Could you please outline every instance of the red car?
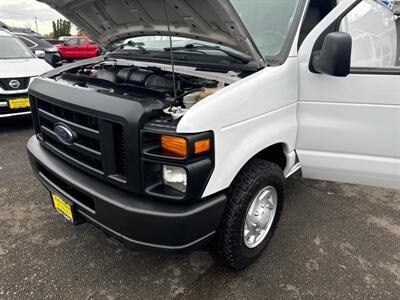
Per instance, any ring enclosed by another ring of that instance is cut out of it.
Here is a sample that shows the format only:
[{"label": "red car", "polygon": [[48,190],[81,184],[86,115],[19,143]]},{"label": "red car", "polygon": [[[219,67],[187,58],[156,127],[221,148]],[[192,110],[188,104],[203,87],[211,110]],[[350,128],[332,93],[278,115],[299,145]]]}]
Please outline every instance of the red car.
[{"label": "red car", "polygon": [[88,39],[85,35],[81,37],[75,37],[68,40],[62,44],[56,45],[62,58],[71,61],[75,59],[84,58],[91,58],[100,55],[100,47],[96,44]]}]

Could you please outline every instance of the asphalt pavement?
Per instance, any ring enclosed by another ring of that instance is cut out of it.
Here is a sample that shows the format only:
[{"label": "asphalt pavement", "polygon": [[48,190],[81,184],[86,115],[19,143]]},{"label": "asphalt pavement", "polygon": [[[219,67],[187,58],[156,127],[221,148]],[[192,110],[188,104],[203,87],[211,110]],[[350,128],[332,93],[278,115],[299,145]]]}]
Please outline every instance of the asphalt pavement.
[{"label": "asphalt pavement", "polygon": [[287,181],[285,207],[280,224],[270,245],[257,262],[244,271],[234,272],[220,264],[207,250],[184,255],[173,255],[129,250],[115,243],[88,223],[75,227],[65,222],[50,205],[49,194],[33,176],[27,159],[25,146],[29,137],[33,134],[30,119],[11,120],[0,120],[0,299],[167,299],[171,298],[210,299],[400,299],[400,192],[388,189],[306,180],[297,175]]}]

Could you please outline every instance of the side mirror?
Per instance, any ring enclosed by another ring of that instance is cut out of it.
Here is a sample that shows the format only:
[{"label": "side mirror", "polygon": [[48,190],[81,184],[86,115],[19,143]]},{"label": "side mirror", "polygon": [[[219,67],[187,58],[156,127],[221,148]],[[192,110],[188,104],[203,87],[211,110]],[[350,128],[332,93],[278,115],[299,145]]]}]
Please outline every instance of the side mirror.
[{"label": "side mirror", "polygon": [[334,32],[328,34],[325,38],[321,50],[313,53],[311,59],[311,67],[315,72],[329,75],[339,77],[347,77],[350,73],[351,62],[352,42],[352,37],[348,33],[342,32]]},{"label": "side mirror", "polygon": [[35,54],[38,58],[44,58],[45,56],[45,51],[41,50],[37,50],[36,49]]}]

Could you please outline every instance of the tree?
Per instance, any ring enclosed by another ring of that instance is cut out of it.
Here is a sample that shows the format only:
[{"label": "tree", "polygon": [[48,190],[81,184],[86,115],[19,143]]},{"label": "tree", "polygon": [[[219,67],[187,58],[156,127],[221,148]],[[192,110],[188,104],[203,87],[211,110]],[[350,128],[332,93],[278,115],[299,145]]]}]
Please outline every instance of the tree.
[{"label": "tree", "polygon": [[53,35],[53,33],[47,33],[49,34],[44,34],[43,37],[45,39],[55,39]]},{"label": "tree", "polygon": [[56,22],[52,21],[53,27],[53,35],[55,39],[57,39],[62,36],[71,36],[71,22],[66,20],[58,19]]},{"label": "tree", "polygon": [[77,35],[80,36],[85,36],[86,34],[83,28],[82,28],[78,26],[77,29]]},{"label": "tree", "polygon": [[8,29],[9,31],[9,27],[4,23],[0,21],[0,28]]}]

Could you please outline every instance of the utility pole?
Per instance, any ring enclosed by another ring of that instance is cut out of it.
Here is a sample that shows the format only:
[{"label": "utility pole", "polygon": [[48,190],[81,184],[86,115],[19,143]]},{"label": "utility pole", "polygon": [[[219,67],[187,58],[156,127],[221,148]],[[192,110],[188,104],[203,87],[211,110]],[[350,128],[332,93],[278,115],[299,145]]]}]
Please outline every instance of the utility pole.
[{"label": "utility pole", "polygon": [[37,18],[35,15],[34,19],[36,27],[36,32],[39,33],[38,28]]}]

